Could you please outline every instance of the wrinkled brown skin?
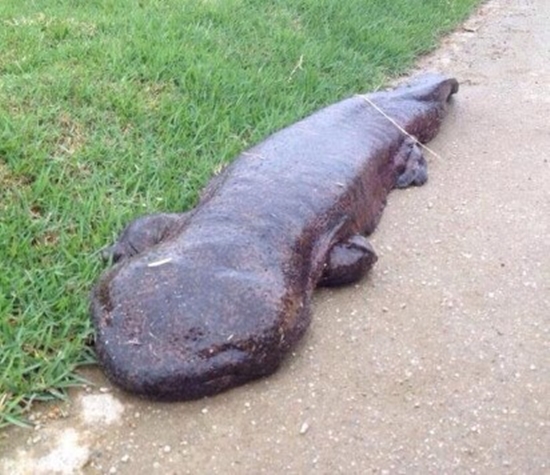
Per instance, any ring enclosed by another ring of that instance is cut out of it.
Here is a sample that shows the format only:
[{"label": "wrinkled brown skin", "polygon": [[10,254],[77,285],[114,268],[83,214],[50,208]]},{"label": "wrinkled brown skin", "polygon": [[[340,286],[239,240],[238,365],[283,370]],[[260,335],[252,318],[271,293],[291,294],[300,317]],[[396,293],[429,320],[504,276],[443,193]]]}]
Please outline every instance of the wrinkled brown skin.
[{"label": "wrinkled brown skin", "polygon": [[[99,361],[112,381],[132,393],[165,400],[185,400],[211,395],[275,371],[280,362],[305,331],[310,321],[310,299],[316,285],[339,285],[359,280],[377,259],[365,236],[371,233],[379,221],[390,189],[422,184],[427,180],[426,165],[419,146],[359,95],[323,109],[301,121],[278,132],[242,154],[208,185],[199,204],[188,213],[150,215],[131,223],[108,253],[118,263],[102,275],[92,293],[91,309],[96,332],[96,350]],[[398,89],[370,94],[368,98],[420,142],[427,142],[436,135],[451,95],[459,90],[456,80],[436,75],[425,75]]]}]

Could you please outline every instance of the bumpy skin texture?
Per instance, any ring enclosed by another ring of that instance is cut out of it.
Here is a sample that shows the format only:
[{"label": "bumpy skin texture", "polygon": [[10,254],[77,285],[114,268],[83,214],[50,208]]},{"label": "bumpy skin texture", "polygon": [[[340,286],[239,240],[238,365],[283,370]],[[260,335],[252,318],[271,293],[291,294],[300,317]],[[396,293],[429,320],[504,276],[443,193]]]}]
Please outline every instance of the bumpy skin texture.
[{"label": "bumpy skin texture", "polygon": [[[290,348],[302,336],[310,321],[309,306],[312,293],[316,285],[338,285],[358,280],[377,259],[365,237],[376,228],[391,188],[422,184],[427,180],[426,164],[418,144],[404,134],[363,97],[355,96],[326,108],[274,135],[242,154],[208,185],[197,207],[187,213],[150,215],[131,223],[108,253],[118,263],[102,275],[92,293],[91,311],[96,331],[97,358],[112,381],[131,392],[161,399],[176,400],[193,399],[219,392],[274,371]],[[437,133],[450,97],[459,89],[456,80],[436,75],[424,75],[395,90],[370,94],[367,98],[417,140],[427,142]]]}]

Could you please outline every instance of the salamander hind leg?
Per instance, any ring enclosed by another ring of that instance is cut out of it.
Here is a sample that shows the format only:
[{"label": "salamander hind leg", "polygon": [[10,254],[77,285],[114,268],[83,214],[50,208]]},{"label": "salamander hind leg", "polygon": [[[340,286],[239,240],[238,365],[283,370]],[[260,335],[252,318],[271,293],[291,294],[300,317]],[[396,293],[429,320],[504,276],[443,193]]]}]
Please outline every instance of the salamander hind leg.
[{"label": "salamander hind leg", "polygon": [[366,238],[360,235],[354,235],[348,239],[333,246],[329,253],[323,274],[318,283],[319,286],[336,286],[348,284],[358,281],[367,273],[377,260],[377,257],[373,248]]},{"label": "salamander hind leg", "polygon": [[133,221],[125,228],[116,242],[111,246],[103,250],[101,254],[104,260],[112,259],[114,263],[131,257],[137,255],[172,236],[181,228],[187,219],[187,213],[160,213],[143,216]]},{"label": "salamander hind leg", "polygon": [[428,180],[427,164],[421,148],[413,139],[407,139],[403,144],[396,157],[397,173],[396,188],[405,188],[411,186],[419,186],[424,184]]}]

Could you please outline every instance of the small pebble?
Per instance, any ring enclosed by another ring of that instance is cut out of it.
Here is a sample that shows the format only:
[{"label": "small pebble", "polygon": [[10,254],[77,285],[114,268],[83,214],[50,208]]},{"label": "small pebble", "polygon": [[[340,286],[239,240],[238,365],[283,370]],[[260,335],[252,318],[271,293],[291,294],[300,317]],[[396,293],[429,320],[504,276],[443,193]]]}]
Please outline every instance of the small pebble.
[{"label": "small pebble", "polygon": [[309,424],[306,422],[304,422],[301,427],[299,433],[302,435],[306,433],[309,429]]}]

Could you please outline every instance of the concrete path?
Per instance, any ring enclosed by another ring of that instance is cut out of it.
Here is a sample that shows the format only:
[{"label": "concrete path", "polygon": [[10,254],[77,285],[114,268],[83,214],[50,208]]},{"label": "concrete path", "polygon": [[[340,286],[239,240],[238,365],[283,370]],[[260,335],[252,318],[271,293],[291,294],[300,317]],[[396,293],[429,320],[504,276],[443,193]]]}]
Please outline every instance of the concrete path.
[{"label": "concrete path", "polygon": [[427,186],[393,193],[380,226],[372,239],[380,258],[371,276],[353,288],[319,292],[315,301],[313,323],[305,339],[275,376],[209,399],[185,404],[155,404],[137,400],[109,387],[97,371],[89,374],[101,387],[74,392],[69,404],[42,407],[34,414],[37,430],[9,429],[1,440],[0,473],[228,474],[467,474],[549,474],[550,466],[550,0],[492,0],[458,32],[445,40],[439,52],[423,61],[418,69],[435,69],[458,77],[462,87],[440,136],[430,145],[440,157],[430,156],[430,179]]}]

